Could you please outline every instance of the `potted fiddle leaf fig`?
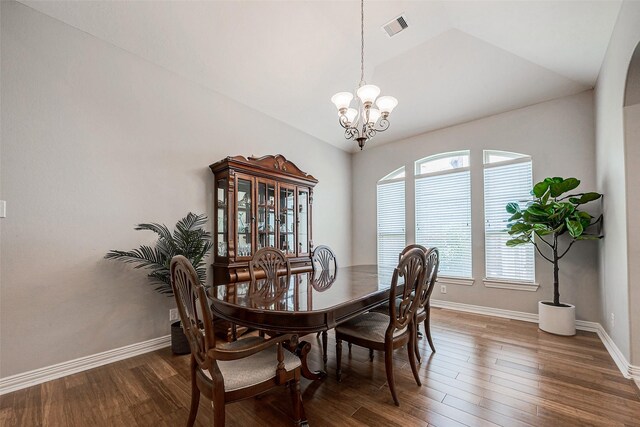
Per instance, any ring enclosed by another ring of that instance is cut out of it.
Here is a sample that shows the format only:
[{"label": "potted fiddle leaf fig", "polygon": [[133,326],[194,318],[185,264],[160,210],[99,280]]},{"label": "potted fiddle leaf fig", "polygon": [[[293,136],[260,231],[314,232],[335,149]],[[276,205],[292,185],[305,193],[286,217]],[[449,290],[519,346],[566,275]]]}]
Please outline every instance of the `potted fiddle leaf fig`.
[{"label": "potted fiddle leaf fig", "polygon": [[511,247],[528,244],[532,244],[540,256],[553,265],[553,278],[554,290],[553,301],[542,301],[538,302],[539,316],[539,328],[547,332],[560,335],[575,335],[575,306],[560,301],[559,284],[559,262],[577,241],[586,240],[597,240],[603,237],[592,227],[602,221],[602,215],[595,217],[583,210],[583,206],[602,197],[601,193],[591,192],[573,192],[580,184],[579,179],[554,177],[545,179],[534,186],[531,192],[533,199],[522,206],[517,202],[507,203],[506,210],[511,215],[507,230],[511,237],[506,244]]},{"label": "potted fiddle leaf fig", "polygon": [[[205,283],[206,275],[206,268],[205,259],[212,247],[211,234],[203,228],[207,221],[207,217],[203,214],[196,215],[190,212],[176,223],[175,229],[172,233],[165,225],[153,223],[138,224],[134,230],[151,230],[159,236],[155,246],[144,245],[130,251],[112,250],[107,253],[105,258],[119,260],[128,263],[136,264],[135,268],[144,268],[150,270],[148,277],[151,283],[156,286],[155,290],[169,297],[173,296],[170,274],[170,261],[176,255],[183,255],[191,262],[195,269],[201,283]],[[176,354],[185,354],[190,352],[190,348],[179,321],[171,324],[172,351]]]}]

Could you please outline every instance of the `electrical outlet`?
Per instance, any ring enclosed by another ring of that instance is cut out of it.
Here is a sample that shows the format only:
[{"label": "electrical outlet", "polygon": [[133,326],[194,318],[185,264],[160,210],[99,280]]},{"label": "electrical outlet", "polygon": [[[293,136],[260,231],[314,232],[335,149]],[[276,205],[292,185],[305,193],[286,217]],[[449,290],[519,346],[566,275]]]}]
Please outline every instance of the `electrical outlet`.
[{"label": "electrical outlet", "polygon": [[610,315],[610,319],[612,329],[614,326],[615,328],[615,317],[614,313],[612,313]]},{"label": "electrical outlet", "polygon": [[440,290],[440,291],[442,294],[446,294],[447,293],[447,289],[446,285],[441,285]]},{"label": "electrical outlet", "polygon": [[177,321],[179,320],[179,316],[177,308],[173,309],[170,309],[169,318],[170,321]]}]

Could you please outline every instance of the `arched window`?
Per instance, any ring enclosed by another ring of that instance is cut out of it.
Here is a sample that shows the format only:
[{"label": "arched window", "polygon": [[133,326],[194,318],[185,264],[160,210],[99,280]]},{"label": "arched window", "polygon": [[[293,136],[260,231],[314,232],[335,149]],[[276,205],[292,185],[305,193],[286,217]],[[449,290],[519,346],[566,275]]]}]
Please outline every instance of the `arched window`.
[{"label": "arched window", "polygon": [[429,247],[436,246],[440,252],[440,261],[439,276],[448,277],[472,278],[471,194],[469,159],[469,150],[433,155],[415,162],[415,197],[416,243]]},{"label": "arched window", "polygon": [[[505,209],[508,202],[519,202],[523,208],[531,198],[530,192],[533,186],[532,173],[532,161],[530,156],[523,154],[502,151],[484,150],[484,201],[485,223],[485,251],[486,285],[492,287],[491,280],[530,283],[535,283],[535,248],[531,245],[526,245],[515,247],[507,247],[506,242],[510,237],[506,230],[507,223],[511,215]],[[501,287],[498,282],[492,286]]]},{"label": "arched window", "polygon": [[404,166],[395,170],[381,179],[378,183],[377,188],[377,265],[384,268],[381,270],[388,270],[392,271],[397,264],[398,260],[398,254],[402,251],[405,246],[405,168]]}]

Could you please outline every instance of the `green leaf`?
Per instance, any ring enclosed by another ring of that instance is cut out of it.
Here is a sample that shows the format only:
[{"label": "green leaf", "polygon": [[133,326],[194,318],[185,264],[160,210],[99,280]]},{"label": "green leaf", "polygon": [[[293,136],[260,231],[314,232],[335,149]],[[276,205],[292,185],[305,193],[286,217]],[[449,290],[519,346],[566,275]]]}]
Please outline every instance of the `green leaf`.
[{"label": "green leaf", "polygon": [[587,192],[589,193],[584,193],[578,200],[576,204],[584,204],[589,202],[594,201],[602,197],[602,194],[594,192]]},{"label": "green leaf", "polygon": [[573,238],[577,238],[579,236],[583,233],[583,228],[582,224],[578,221],[572,220],[567,220],[566,222],[569,233]]},{"label": "green leaf", "polygon": [[518,222],[512,225],[511,225],[509,230],[509,234],[514,234],[519,233],[526,232],[532,229],[532,225],[520,222]]},{"label": "green leaf", "polygon": [[508,221],[514,221],[522,218],[522,213],[520,212],[516,212],[515,214],[510,217]]},{"label": "green leaf", "polygon": [[583,234],[576,237],[575,236],[575,240],[598,240],[602,238],[602,236],[598,236],[592,235]]},{"label": "green leaf", "polygon": [[549,187],[551,182],[547,182],[546,180],[538,183],[533,187],[532,194],[538,198],[541,198],[545,193]]},{"label": "green leaf", "polygon": [[518,203],[511,202],[506,205],[506,211],[511,214],[519,213],[520,212],[520,208],[518,204]]},{"label": "green leaf", "polygon": [[564,180],[550,184],[550,189],[551,197],[556,198],[565,192],[570,191],[578,187],[580,183],[579,179],[573,178],[568,178]]},{"label": "green leaf", "polygon": [[510,247],[512,247],[530,242],[528,238],[514,238],[516,239],[511,239],[506,242],[506,245]]},{"label": "green leaf", "polygon": [[541,206],[536,204],[529,207],[525,211],[534,216],[546,217],[549,215],[548,214]]}]

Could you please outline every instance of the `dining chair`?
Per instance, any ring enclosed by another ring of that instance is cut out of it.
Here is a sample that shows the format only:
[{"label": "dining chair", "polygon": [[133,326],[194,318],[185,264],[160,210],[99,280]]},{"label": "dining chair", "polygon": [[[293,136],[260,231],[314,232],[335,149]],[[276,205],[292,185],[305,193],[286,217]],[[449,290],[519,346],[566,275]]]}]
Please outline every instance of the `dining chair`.
[{"label": "dining chair", "polygon": [[[385,369],[388,383],[395,405],[400,406],[395,387],[393,368],[393,351],[406,345],[411,368],[417,385],[421,385],[416,362],[415,347],[415,312],[420,299],[414,296],[420,296],[424,283],[426,260],[425,253],[419,249],[412,249],[405,254],[394,270],[389,295],[389,315],[372,311],[367,312],[335,327],[336,339],[337,379],[341,381],[341,364],[342,340],[373,350],[383,351],[385,356]],[[401,300],[396,304],[396,298]]]},{"label": "dining chair", "polygon": [[415,314],[416,318],[415,323],[416,327],[415,352],[419,363],[421,363],[421,357],[417,339],[417,335],[420,323],[424,323],[425,334],[431,349],[435,354],[436,350],[432,338],[430,328],[430,298],[436,283],[439,266],[439,252],[437,248],[433,247],[426,250],[425,257],[426,257],[425,278],[425,282],[419,297],[419,303]]},{"label": "dining chair", "polygon": [[[290,262],[283,252],[274,247],[265,247],[258,250],[249,262],[249,268],[252,292],[253,298],[262,298],[264,301],[275,300],[277,295],[282,293],[289,285],[291,274],[291,269]],[[264,331],[259,331],[260,337],[264,336]]]},{"label": "dining chair", "polygon": [[[316,291],[321,292],[325,290],[334,283],[338,268],[337,259],[334,252],[327,245],[320,245],[313,250],[312,257],[313,274],[311,280],[312,286]],[[322,337],[322,353],[323,363],[326,371],[326,369],[328,359],[327,355],[328,335],[328,331],[321,331]]]},{"label": "dining chair", "polygon": [[276,386],[288,384],[293,404],[293,416],[296,425],[301,425],[305,418],[299,382],[301,371],[301,360],[282,347],[286,345],[296,345],[297,335],[279,335],[266,339],[259,337],[252,337],[225,344],[217,345],[212,321],[212,317],[204,286],[199,282],[196,272],[187,258],[179,255],[173,257],[170,265],[171,283],[183,329],[191,347],[190,365],[191,387],[191,403],[187,426],[192,427],[195,422],[201,394],[212,401],[214,413],[213,422],[214,427],[223,427],[225,423],[225,404],[258,395]]},{"label": "dining chair", "polygon": [[265,247],[258,250],[249,262],[250,281],[254,282],[259,278],[264,277],[265,281],[264,283],[270,286],[275,286],[279,275],[286,274],[287,279],[290,278],[291,272],[290,262],[283,252],[276,248],[272,247]]}]

